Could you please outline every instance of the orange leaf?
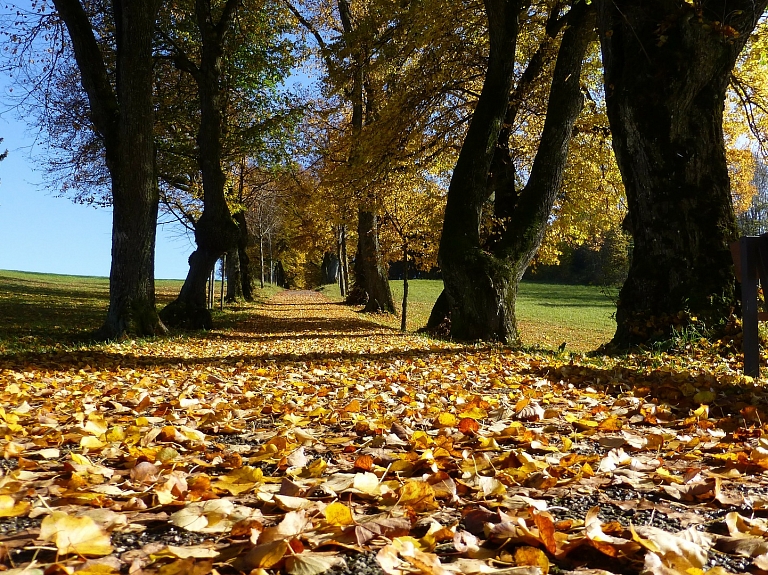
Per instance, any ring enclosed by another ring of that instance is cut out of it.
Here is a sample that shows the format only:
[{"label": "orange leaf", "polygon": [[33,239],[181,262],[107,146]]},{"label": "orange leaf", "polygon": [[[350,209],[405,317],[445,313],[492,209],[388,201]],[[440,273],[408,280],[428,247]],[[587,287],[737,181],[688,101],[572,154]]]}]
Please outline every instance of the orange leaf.
[{"label": "orange leaf", "polygon": [[479,428],[479,424],[476,420],[471,418],[465,417],[460,420],[459,423],[458,428],[460,432],[466,435],[473,435],[478,432]]},{"label": "orange leaf", "polygon": [[366,454],[357,458],[354,464],[354,468],[364,471],[371,471],[374,466],[374,462],[371,456]]}]

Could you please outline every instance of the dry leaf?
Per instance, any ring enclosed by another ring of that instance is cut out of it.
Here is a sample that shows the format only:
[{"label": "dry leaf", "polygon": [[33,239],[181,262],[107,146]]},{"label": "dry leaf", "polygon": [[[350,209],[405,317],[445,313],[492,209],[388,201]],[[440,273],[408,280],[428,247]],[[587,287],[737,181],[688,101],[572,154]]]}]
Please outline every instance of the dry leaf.
[{"label": "dry leaf", "polygon": [[96,524],[94,520],[89,517],[75,517],[61,511],[54,511],[42,521],[40,529],[40,540],[54,542],[60,554],[75,554],[87,556],[101,556],[111,554],[113,550],[109,534]]}]

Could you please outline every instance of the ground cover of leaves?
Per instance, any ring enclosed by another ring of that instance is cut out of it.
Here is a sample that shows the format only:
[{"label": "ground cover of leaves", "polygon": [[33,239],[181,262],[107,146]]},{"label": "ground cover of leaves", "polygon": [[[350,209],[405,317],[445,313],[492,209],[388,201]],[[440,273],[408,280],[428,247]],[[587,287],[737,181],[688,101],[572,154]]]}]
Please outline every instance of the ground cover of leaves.
[{"label": "ground cover of leaves", "polygon": [[462,346],[389,330],[313,292],[285,291],[263,304],[237,329],[153,342],[123,342],[79,351],[0,357],[0,570],[31,575],[141,573],[162,575],[368,573],[374,574],[595,573],[713,574],[768,571],[768,437],[765,426],[768,397],[762,383],[739,375],[737,358],[692,352],[685,356],[636,355],[617,359],[523,353],[496,346]]}]

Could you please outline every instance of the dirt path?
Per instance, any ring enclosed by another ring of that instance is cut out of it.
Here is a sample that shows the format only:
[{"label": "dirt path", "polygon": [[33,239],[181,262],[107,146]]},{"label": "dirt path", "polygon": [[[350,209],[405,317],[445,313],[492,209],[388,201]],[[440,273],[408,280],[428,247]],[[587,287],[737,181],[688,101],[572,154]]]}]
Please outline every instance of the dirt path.
[{"label": "dirt path", "polygon": [[276,294],[270,299],[256,308],[248,320],[237,327],[237,334],[250,340],[254,344],[279,355],[286,354],[295,357],[318,357],[352,353],[357,354],[397,352],[416,350],[443,349],[457,347],[451,344],[437,343],[417,334],[406,333],[375,323],[352,307],[331,301],[322,294],[312,291],[285,290]]}]

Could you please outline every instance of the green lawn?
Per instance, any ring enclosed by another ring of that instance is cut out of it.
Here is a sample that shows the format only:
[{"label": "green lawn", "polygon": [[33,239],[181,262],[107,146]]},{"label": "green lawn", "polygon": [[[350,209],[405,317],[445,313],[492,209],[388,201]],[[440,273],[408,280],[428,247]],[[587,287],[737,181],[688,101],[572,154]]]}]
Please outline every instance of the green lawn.
[{"label": "green lawn", "polygon": [[[108,282],[106,278],[0,271],[0,355],[25,351],[40,351],[81,345],[103,322],[108,306]],[[522,337],[525,344],[554,349],[566,341],[568,351],[589,351],[609,340],[615,328],[613,301],[598,287],[535,283],[522,283],[517,308]],[[425,325],[434,302],[442,289],[442,282],[431,280],[411,280],[407,329],[413,331]],[[225,329],[249,314],[249,306],[239,304],[225,308],[224,314],[215,310],[214,317],[219,327]],[[162,307],[177,295],[182,282],[177,280],[160,280],[156,282],[158,307]],[[402,299],[402,282],[394,280],[391,284],[399,312]],[[396,328],[400,326],[399,316],[375,316],[377,321]],[[337,286],[331,285],[321,288],[322,292],[336,300],[340,299]],[[269,287],[264,290],[255,290],[259,299],[266,298],[280,288]]]},{"label": "green lawn", "polygon": [[[518,298],[517,313],[522,339],[525,344],[555,349],[565,342],[568,350],[577,351],[591,351],[610,339],[615,331],[613,294],[607,294],[602,287],[522,282]],[[408,330],[412,331],[424,326],[428,318],[434,302],[442,291],[442,280],[410,280],[409,285]],[[390,281],[399,314],[402,299],[402,281]],[[321,291],[333,299],[340,300],[337,285],[322,286]],[[400,328],[400,318],[380,316],[378,320],[390,326]]]},{"label": "green lawn", "polygon": [[[0,355],[28,351],[40,351],[77,346],[87,341],[92,333],[101,326],[105,318],[109,302],[108,278],[32,273],[0,270]],[[177,296],[182,284],[181,280],[156,280],[157,306],[161,308]],[[245,306],[236,305],[225,308],[224,314],[214,309],[214,317],[219,325],[225,328],[240,319]],[[280,288],[270,288],[263,290],[255,289],[257,297],[266,297]],[[216,295],[217,305],[221,284],[217,281]]]}]

